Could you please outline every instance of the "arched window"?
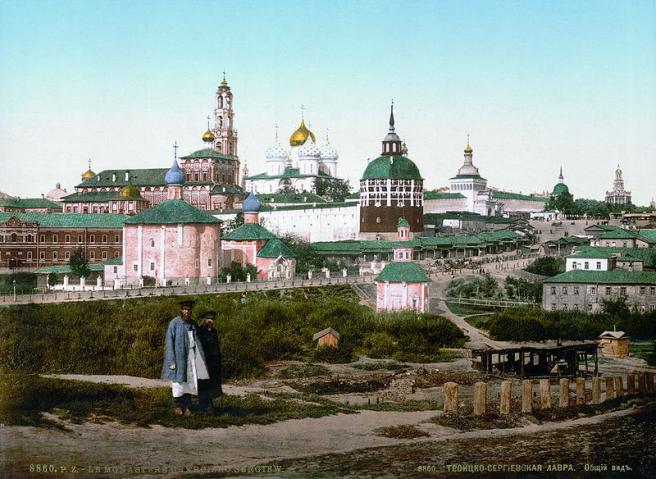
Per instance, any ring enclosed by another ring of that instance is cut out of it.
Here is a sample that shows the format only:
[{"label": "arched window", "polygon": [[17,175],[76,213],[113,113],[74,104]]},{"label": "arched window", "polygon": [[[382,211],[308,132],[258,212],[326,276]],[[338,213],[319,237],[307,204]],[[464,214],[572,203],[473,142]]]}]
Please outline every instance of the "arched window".
[{"label": "arched window", "polygon": [[11,236],[11,241],[12,243],[16,243],[17,241],[17,234],[15,233],[14,232]]}]

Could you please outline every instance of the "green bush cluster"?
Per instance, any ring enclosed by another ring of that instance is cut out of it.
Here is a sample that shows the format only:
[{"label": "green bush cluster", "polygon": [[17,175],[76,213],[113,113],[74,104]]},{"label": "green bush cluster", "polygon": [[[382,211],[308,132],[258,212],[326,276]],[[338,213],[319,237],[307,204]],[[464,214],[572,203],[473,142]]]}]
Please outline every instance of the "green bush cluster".
[{"label": "green bush cluster", "polygon": [[469,276],[456,278],[450,282],[445,291],[447,297],[456,298],[503,299],[503,294],[496,280],[488,274],[481,276]]},{"label": "green bush cluster", "polygon": [[603,312],[593,314],[577,311],[553,311],[518,309],[512,309],[494,314],[487,321],[490,334],[494,339],[512,341],[536,341],[560,339],[565,340],[595,340],[604,330],[613,330],[614,327],[627,333],[633,338],[656,339],[656,313],[652,312],[645,314],[625,308],[621,310],[615,305],[608,305]]},{"label": "green bush cluster", "polygon": [[31,294],[37,285],[37,276],[35,273],[21,272],[5,275],[0,275],[0,294],[13,294],[14,290],[14,281],[16,281],[16,290],[17,294]]},{"label": "green bush cluster", "polygon": [[551,277],[561,273],[565,271],[565,261],[563,258],[551,256],[547,256],[538,258],[526,267],[525,271],[535,274]]},{"label": "green bush cluster", "polygon": [[[256,376],[264,372],[266,361],[294,359],[307,361],[350,362],[355,354],[373,355],[401,360],[407,356],[419,361],[440,355],[440,348],[459,346],[464,342],[464,335],[456,326],[444,318],[428,315],[417,316],[411,313],[377,314],[367,307],[359,304],[353,291],[347,285],[242,294],[205,295],[196,297],[195,316],[208,309],[216,310],[218,314],[216,325],[220,335],[224,378]],[[20,305],[0,309],[0,354],[4,367],[11,371],[47,373],[121,374],[155,378],[160,377],[166,328],[170,320],[178,314],[178,301],[183,298],[159,297],[140,299],[36,305]],[[334,327],[340,334],[339,348],[317,348],[311,336],[326,327]],[[392,338],[393,347],[382,349],[377,338],[383,333]]]}]

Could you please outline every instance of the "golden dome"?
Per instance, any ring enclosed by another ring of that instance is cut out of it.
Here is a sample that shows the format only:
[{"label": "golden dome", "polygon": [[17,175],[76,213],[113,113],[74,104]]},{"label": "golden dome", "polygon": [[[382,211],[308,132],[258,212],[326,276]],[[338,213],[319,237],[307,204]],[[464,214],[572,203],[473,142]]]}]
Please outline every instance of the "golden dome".
[{"label": "golden dome", "polygon": [[119,195],[122,198],[130,198],[141,197],[139,188],[135,186],[130,183],[127,184],[127,185],[121,188]]},{"label": "golden dome", "polygon": [[209,143],[214,142],[215,138],[214,134],[208,129],[202,136],[202,141],[205,142]]},{"label": "golden dome", "polygon": [[307,141],[308,137],[312,138],[313,142],[317,143],[316,142],[316,138],[313,132],[310,131],[305,125],[303,119],[298,129],[291,135],[290,140],[290,146],[301,146]]},{"label": "golden dome", "polygon": [[464,152],[469,154],[473,152],[473,150],[471,146],[468,141],[466,148],[465,146]]},{"label": "golden dome", "polygon": [[87,171],[82,174],[82,180],[85,181],[92,179],[96,174],[90,169],[87,170]]}]

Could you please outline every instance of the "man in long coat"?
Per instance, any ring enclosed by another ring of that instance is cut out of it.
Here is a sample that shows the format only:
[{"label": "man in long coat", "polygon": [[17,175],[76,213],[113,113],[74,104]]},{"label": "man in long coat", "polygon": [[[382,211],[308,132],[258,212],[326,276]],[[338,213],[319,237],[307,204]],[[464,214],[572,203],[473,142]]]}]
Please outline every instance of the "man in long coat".
[{"label": "man in long coat", "polygon": [[196,326],[191,320],[193,301],[182,301],[180,303],[181,314],[170,321],[166,335],[166,343],[165,356],[162,371],[162,379],[172,380],[172,390],[174,401],[174,414],[190,416],[191,395],[198,395],[198,380],[209,379],[203,348],[198,338]]},{"label": "man in long coat", "polygon": [[221,373],[221,357],[218,333],[214,326],[214,321],[217,315],[216,311],[207,311],[201,315],[201,323],[198,328],[198,336],[204,350],[207,367],[209,375],[209,379],[199,381],[199,408],[202,412],[209,413],[213,412],[214,408],[211,398],[222,396]]}]

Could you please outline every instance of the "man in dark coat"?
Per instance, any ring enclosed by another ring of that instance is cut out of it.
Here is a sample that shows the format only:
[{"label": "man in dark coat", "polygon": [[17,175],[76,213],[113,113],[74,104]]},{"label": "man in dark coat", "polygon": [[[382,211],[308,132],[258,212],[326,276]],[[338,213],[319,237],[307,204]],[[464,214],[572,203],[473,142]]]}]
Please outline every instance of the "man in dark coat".
[{"label": "man in dark coat", "polygon": [[198,336],[204,352],[209,375],[209,379],[205,380],[199,380],[199,410],[207,413],[212,413],[214,409],[212,398],[222,396],[221,373],[221,357],[218,333],[214,326],[214,321],[217,315],[216,311],[207,311],[201,315],[201,323],[198,328]]},{"label": "man in dark coat", "polygon": [[204,379],[209,379],[204,353],[199,340],[196,326],[191,319],[193,301],[181,301],[180,306],[180,315],[173,319],[169,324],[166,336],[165,347],[165,356],[162,369],[162,379],[167,379],[171,381],[174,401],[174,414],[179,415],[190,415],[191,395],[198,395],[198,382]]}]

